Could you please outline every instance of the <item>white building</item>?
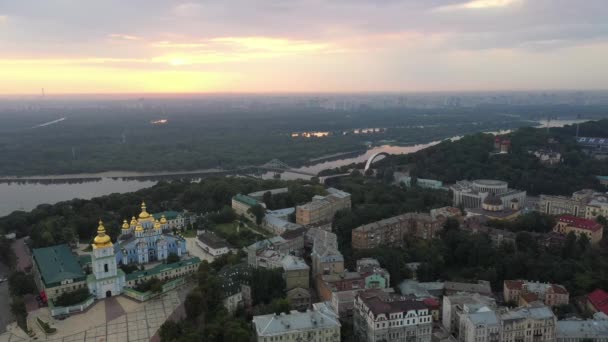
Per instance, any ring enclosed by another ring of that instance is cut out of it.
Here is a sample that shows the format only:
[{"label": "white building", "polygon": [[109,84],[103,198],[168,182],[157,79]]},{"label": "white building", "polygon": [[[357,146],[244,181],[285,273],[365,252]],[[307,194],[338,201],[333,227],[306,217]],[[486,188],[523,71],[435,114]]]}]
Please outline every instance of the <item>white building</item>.
[{"label": "white building", "polygon": [[215,257],[230,253],[231,249],[230,245],[223,239],[210,232],[204,232],[198,236],[196,242],[199,247],[209,254]]},{"label": "white building", "polygon": [[469,308],[472,312],[466,314],[461,318],[458,340],[462,342],[500,342],[500,322],[495,312],[490,308],[484,306],[480,308],[475,307]]},{"label": "white building", "polygon": [[556,327],[556,342],[608,342],[608,319],[596,319],[590,320],[570,320],[558,321]]},{"label": "white building", "polygon": [[509,207],[512,199],[517,199],[520,204],[525,204],[526,197],[526,193],[527,192],[508,188],[508,183],[500,180],[492,180],[478,179],[480,180],[466,181],[460,181],[449,188],[453,191],[453,206],[460,206],[461,204],[466,208],[481,208],[484,199],[491,194],[493,194],[502,200],[504,207]]},{"label": "white building", "polygon": [[125,283],[125,275],[123,271],[117,267],[117,261],[114,246],[109,235],[106,235],[105,228],[100,220],[98,228],[98,234],[95,238],[92,247],[93,251],[92,256],[92,274],[88,276],[87,281],[90,293],[98,299],[101,299],[121,294]]},{"label": "white building", "polygon": [[492,308],[496,308],[496,304],[493,298],[476,294],[461,293],[463,294],[448,295],[443,297],[442,312],[442,324],[450,333],[454,333],[457,335],[460,328],[460,323],[461,317],[465,312],[465,305],[473,305],[486,306]]},{"label": "white building", "polygon": [[374,342],[397,342],[403,341],[430,342],[432,334],[432,315],[428,307],[421,301],[407,299],[401,296],[389,294],[379,289],[371,289],[357,293],[355,300],[353,318],[355,336],[359,341]]},{"label": "white building", "polygon": [[292,311],[288,314],[282,313],[280,315],[272,314],[256,316],[253,317],[253,323],[257,342],[320,342],[340,342],[340,329],[341,325],[336,313],[332,311],[330,307],[324,303],[313,304],[313,309],[305,312]]}]

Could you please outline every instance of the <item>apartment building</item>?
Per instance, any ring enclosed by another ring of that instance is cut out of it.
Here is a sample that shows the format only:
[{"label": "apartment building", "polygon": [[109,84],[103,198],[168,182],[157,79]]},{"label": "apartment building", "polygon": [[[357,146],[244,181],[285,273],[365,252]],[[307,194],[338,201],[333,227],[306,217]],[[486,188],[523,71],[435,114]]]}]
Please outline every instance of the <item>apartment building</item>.
[{"label": "apartment building", "polygon": [[512,302],[516,303],[520,306],[525,306],[532,303],[532,302],[539,301],[550,307],[568,304],[569,302],[569,293],[564,286],[557,284],[544,283],[521,280],[505,280],[503,284],[503,294],[505,302]]},{"label": "apartment building", "polygon": [[315,224],[326,222],[331,222],[336,212],[343,209],[351,209],[351,196],[349,193],[333,188],[328,188],[327,191],[328,195],[324,196],[317,196],[313,197],[312,201],[296,207],[296,224],[306,225]]},{"label": "apartment building", "polygon": [[406,236],[411,236],[422,239],[430,239],[435,237],[441,228],[441,224],[439,220],[434,220],[429,214],[415,213],[408,213],[368,224],[355,228],[352,232],[352,247],[356,249],[369,249],[381,246],[402,246]]}]

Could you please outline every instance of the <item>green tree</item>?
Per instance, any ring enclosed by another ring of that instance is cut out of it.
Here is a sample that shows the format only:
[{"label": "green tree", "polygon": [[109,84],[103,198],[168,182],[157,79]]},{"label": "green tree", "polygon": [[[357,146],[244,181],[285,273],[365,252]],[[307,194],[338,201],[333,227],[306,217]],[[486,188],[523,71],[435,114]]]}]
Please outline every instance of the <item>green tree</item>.
[{"label": "green tree", "polygon": [[248,213],[253,214],[255,217],[255,224],[260,225],[265,215],[265,209],[262,205],[258,204],[253,206],[248,209]]},{"label": "green tree", "polygon": [[190,292],[186,297],[184,304],[186,314],[188,319],[192,320],[196,320],[200,315],[203,311],[204,307],[204,299],[199,289],[196,288]]},{"label": "green tree", "polygon": [[177,262],[181,259],[180,258],[177,254],[173,253],[169,253],[167,257],[166,263],[169,264]]},{"label": "green tree", "polygon": [[290,305],[289,301],[285,298],[278,298],[273,300],[271,304],[273,312],[278,315],[278,314],[285,313],[287,314],[290,313]]}]

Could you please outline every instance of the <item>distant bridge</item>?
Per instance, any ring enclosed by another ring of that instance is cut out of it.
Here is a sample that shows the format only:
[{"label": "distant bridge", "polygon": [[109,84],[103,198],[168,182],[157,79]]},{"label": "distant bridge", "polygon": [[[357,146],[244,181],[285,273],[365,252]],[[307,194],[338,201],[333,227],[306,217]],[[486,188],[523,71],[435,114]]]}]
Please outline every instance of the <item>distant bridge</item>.
[{"label": "distant bridge", "polygon": [[264,164],[254,167],[258,169],[279,172],[287,172],[304,175],[312,177],[316,177],[318,175],[316,174],[295,169],[283,162],[277,159],[274,159]]},{"label": "distant bridge", "polygon": [[382,156],[388,157],[389,155],[388,153],[384,152],[379,152],[374,154],[368,159],[364,169],[364,172],[368,170],[371,166],[371,165],[375,160],[377,157]]}]

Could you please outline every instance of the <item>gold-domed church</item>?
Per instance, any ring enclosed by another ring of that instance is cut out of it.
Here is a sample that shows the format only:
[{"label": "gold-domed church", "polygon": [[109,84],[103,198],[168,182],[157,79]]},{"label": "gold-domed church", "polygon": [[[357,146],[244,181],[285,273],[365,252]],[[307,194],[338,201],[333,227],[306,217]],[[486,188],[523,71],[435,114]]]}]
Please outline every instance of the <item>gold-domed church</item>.
[{"label": "gold-domed church", "polygon": [[109,235],[107,235],[102,221],[99,221],[97,235],[94,239],[92,245],[92,254],[91,258],[92,266],[92,273],[87,278],[87,284],[90,293],[94,295],[98,299],[114,296],[122,293],[125,283],[125,274],[118,266],[117,259],[114,246]]},{"label": "gold-domed church", "polygon": [[185,240],[182,237],[170,234],[170,226],[165,216],[161,215],[160,219],[155,219],[155,217],[147,212],[146,203],[141,203],[141,211],[137,218],[132,217],[130,221],[124,220],[121,229],[118,246],[116,253],[118,262],[124,264],[143,264],[154,261],[167,259],[168,255],[173,253],[180,257],[187,252]]}]

